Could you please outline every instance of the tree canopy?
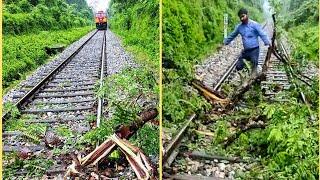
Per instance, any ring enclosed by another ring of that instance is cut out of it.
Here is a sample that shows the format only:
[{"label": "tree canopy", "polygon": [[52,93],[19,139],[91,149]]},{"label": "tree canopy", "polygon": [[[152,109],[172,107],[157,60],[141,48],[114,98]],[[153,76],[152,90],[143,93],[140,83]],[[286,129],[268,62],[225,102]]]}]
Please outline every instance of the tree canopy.
[{"label": "tree canopy", "polygon": [[3,34],[14,34],[16,35],[25,33],[36,32],[43,30],[48,30],[67,29],[73,27],[78,27],[88,25],[93,21],[93,14],[91,10],[88,6],[85,0],[19,0],[5,0],[3,8]]}]

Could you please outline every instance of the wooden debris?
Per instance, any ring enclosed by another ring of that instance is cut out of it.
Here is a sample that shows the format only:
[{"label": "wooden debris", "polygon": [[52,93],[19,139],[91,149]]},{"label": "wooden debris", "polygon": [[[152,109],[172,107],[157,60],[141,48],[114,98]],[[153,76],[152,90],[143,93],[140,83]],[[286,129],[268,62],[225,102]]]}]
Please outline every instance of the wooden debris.
[{"label": "wooden debris", "polygon": [[205,131],[194,130],[195,132],[202,135],[211,136],[215,136],[215,134],[211,132]]},{"label": "wooden debris", "polygon": [[243,128],[239,131],[234,134],[233,134],[226,139],[224,143],[225,148],[226,147],[230,145],[232,143],[243,133],[249,130],[257,128],[265,128],[266,126],[266,124],[251,124]]},{"label": "wooden debris", "polygon": [[82,166],[93,165],[97,163],[100,160],[111,152],[115,146],[115,143],[111,140],[109,139],[105,141],[100,145],[93,151],[85,157],[80,160],[81,167]]},{"label": "wooden debris", "polygon": [[[231,102],[233,103],[231,104],[236,104],[249,89],[255,84],[259,82],[260,82],[260,80],[266,75],[263,73],[261,73],[256,76],[252,77],[248,80],[243,83],[240,88],[239,88],[235,91],[231,97],[230,103]],[[229,107],[227,108],[234,107],[229,105]]]},{"label": "wooden debris", "polygon": [[168,167],[169,169],[171,165],[174,161],[178,155],[179,153],[179,149],[180,145],[177,146],[177,147],[171,154],[167,159],[166,163],[164,164],[164,168],[168,169]]},{"label": "wooden debris", "polygon": [[147,156],[144,155],[142,151],[138,148],[134,146],[126,140],[119,138],[115,133],[104,142],[92,152],[85,157],[80,159],[79,158],[72,161],[72,163],[67,169],[67,171],[64,177],[65,179],[70,176],[77,176],[82,173],[78,171],[89,165],[95,164],[100,160],[109,154],[114,147],[118,146],[125,155],[128,161],[139,179],[149,179],[155,175],[155,170],[152,165]]},{"label": "wooden debris", "polygon": [[154,169],[151,164],[147,157],[146,157],[140,149],[134,146],[126,140],[118,138],[116,135],[112,135],[111,138],[120,148],[123,153],[125,154],[128,161],[135,172],[139,180],[140,179],[150,179],[155,172]]},{"label": "wooden debris", "polygon": [[66,178],[73,175],[77,176],[81,175],[81,171],[88,166],[97,164],[101,159],[107,156],[114,150],[118,147],[120,147],[121,151],[125,154],[127,159],[132,166],[136,173],[138,177],[141,177],[141,179],[146,179],[153,178],[156,173],[155,168],[145,155],[144,155],[140,149],[130,144],[126,139],[128,139],[141,127],[150,120],[155,118],[158,114],[157,109],[151,109],[140,114],[139,119],[135,122],[128,126],[123,126],[125,125],[120,126],[116,132],[94,150],[86,156],[82,158],[81,157],[73,158],[72,164],[68,168],[65,174],[64,178]]},{"label": "wooden debris", "polygon": [[186,156],[190,158],[197,159],[212,160],[210,161],[217,160],[224,160],[234,163],[247,162],[256,161],[252,159],[247,160],[243,159],[242,159],[239,157],[227,157],[215,155],[208,154],[196,151],[192,151],[194,152],[190,152],[183,154]]},{"label": "wooden debris", "polygon": [[256,122],[261,121],[265,122],[266,120],[266,116],[264,115],[256,115],[249,117],[249,118],[245,116],[240,117],[237,119],[235,119],[231,121],[231,125],[235,127],[243,128],[250,122],[254,121]]},{"label": "wooden debris", "polygon": [[196,89],[200,91],[203,96],[211,102],[213,103],[217,102],[215,103],[220,103],[224,105],[228,104],[230,102],[229,99],[225,99],[221,97],[222,96],[218,94],[220,93],[214,92],[204,86],[201,82],[197,80],[193,80],[192,83],[192,84]]}]

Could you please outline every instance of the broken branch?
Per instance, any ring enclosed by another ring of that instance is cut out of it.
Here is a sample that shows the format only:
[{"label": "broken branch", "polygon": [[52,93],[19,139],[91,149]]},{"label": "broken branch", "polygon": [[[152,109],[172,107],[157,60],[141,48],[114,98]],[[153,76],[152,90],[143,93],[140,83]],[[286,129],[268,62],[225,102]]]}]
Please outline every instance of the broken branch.
[{"label": "broken branch", "polygon": [[254,161],[253,159],[248,160],[242,159],[239,157],[227,157],[215,155],[208,154],[196,151],[192,151],[194,152],[190,152],[183,154],[186,156],[190,158],[197,159],[212,160],[210,161],[217,160],[224,160],[235,163],[245,162]]},{"label": "broken branch", "polygon": [[202,95],[207,99],[212,102],[218,102],[222,104],[227,104],[229,103],[229,99],[224,99],[216,92],[214,92],[204,86],[201,82],[197,80],[193,80],[192,83],[193,86],[198,90],[199,90]]},{"label": "broken branch", "polygon": [[266,126],[266,124],[251,124],[243,128],[239,131],[235,133],[230,136],[225,140],[224,145],[225,148],[235,141],[241,134],[249,130],[257,128],[262,128],[263,130]]}]

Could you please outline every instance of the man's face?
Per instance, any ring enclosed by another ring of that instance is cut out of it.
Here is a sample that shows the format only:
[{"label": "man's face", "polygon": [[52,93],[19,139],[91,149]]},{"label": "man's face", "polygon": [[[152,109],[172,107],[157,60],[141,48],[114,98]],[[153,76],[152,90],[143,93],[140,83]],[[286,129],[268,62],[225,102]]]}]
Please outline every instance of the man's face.
[{"label": "man's face", "polygon": [[239,17],[241,22],[244,23],[246,23],[248,19],[248,15],[246,14],[241,14]]}]

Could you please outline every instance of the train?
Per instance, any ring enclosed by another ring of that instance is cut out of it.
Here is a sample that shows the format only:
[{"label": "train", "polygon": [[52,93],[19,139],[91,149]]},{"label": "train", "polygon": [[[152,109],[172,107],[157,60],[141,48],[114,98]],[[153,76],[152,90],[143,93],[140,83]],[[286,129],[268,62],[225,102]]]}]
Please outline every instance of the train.
[{"label": "train", "polygon": [[99,11],[95,14],[95,18],[96,28],[99,30],[106,30],[108,26],[108,19],[106,13],[103,11]]}]

